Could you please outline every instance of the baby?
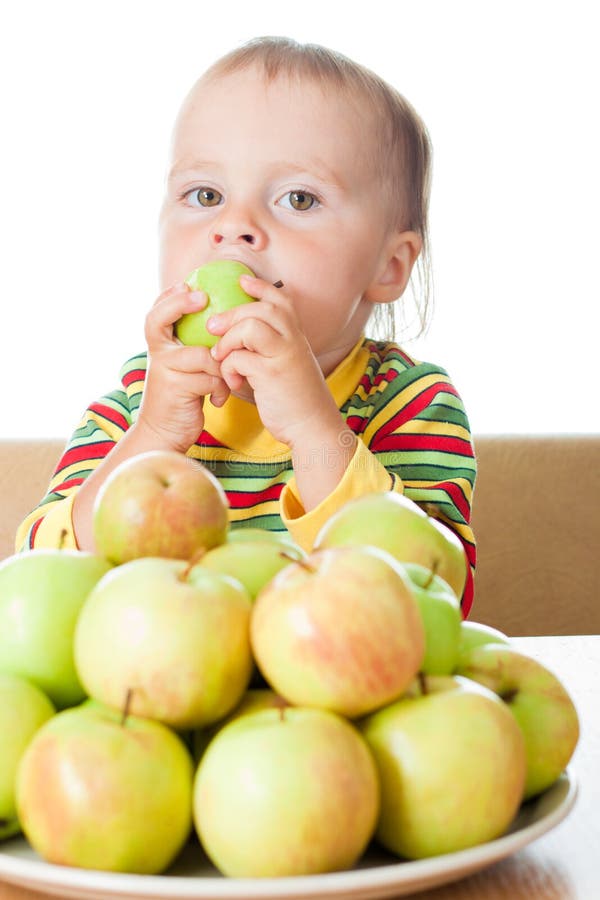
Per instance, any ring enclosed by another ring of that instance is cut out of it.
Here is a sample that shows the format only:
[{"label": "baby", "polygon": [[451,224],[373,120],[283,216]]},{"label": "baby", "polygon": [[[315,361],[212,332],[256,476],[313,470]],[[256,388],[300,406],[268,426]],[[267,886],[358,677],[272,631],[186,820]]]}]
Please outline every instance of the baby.
[{"label": "baby", "polygon": [[[160,222],[160,294],[146,318],[147,350],[123,366],[121,388],[90,405],[59,462],[46,497],[19,527],[17,547],[56,546],[61,532],[67,545],[93,550],[92,509],[100,485],[119,462],[148,450],[173,450],[204,462],[220,480],[228,495],[232,527],[258,526],[274,530],[288,529],[299,544],[309,550],[322,523],[348,499],[374,491],[397,490],[432,511],[460,536],[473,567],[476,553],[469,523],[475,463],[468,421],[461,401],[443,368],[411,359],[395,342],[365,337],[372,318],[403,295],[418,257],[426,255],[430,164],[429,140],[423,124],[408,102],[375,74],[334,51],[281,38],[261,38],[219,59],[193,86],[176,120]],[[241,278],[242,289],[258,300],[212,317],[207,328],[219,338],[214,348],[182,346],[172,326],[184,314],[204,308],[207,296],[189,289],[184,280],[192,270],[215,258],[244,262],[257,276]],[[471,603],[471,580],[462,599],[465,616]]]}]

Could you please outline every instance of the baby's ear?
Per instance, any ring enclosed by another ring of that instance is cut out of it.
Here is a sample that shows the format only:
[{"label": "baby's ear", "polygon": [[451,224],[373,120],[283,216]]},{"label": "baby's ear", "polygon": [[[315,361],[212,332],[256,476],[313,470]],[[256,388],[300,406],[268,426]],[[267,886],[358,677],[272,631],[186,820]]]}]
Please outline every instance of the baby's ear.
[{"label": "baby's ear", "polygon": [[385,251],[382,257],[382,265],[379,273],[365,292],[365,298],[374,303],[385,303],[392,302],[403,294],[408,284],[412,270],[422,248],[422,237],[414,231],[395,232],[388,240]]}]

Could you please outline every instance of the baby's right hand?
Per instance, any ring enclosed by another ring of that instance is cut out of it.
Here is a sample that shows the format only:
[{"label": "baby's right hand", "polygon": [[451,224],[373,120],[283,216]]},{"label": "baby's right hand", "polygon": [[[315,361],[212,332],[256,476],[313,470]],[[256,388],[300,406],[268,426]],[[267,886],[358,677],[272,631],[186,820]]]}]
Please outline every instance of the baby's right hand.
[{"label": "baby's right hand", "polygon": [[137,427],[155,432],[157,449],[172,449],[185,453],[198,437],[204,425],[203,401],[208,394],[214,406],[222,406],[229,394],[229,389],[220,375],[220,364],[214,360],[206,347],[183,346],[174,336],[173,325],[183,314],[202,310],[207,302],[206,294],[192,291],[186,283],[179,283],[172,286],[160,294],[146,318],[145,327],[149,363]]}]

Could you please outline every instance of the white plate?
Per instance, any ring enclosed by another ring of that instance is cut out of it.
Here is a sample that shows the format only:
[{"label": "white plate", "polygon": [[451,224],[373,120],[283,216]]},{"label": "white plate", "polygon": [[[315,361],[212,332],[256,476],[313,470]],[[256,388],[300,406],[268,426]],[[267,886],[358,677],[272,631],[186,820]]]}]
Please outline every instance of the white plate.
[{"label": "white plate", "polygon": [[197,841],[190,841],[172,868],[165,875],[153,876],[108,873],[54,865],[43,862],[22,837],[0,844],[0,880],[47,893],[54,896],[79,900],[148,900],[291,900],[321,900],[327,898],[362,900],[402,896],[461,878],[517,851],[546,833],[564,819],[575,802],[577,787],[572,773],[565,773],[549,790],[539,797],[523,805],[509,832],[501,838],[470,849],[419,861],[401,861],[372,846],[356,868],[344,872],[288,878],[258,879],[242,879],[224,878],[203,858]]}]

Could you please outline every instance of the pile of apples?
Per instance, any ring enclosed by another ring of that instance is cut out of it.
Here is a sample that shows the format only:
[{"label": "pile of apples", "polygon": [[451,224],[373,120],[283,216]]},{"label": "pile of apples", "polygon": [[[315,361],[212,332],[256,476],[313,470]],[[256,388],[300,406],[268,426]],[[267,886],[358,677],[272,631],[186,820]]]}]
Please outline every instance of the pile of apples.
[{"label": "pile of apples", "polygon": [[468,572],[464,552],[453,533],[409,500],[394,492],[373,494],[350,501],[325,524],[311,553],[304,553],[288,535],[229,526],[226,494],[206,468],[176,453],[147,453],[116,467],[98,496],[94,513],[95,554],[71,550],[34,550],[10,557],[0,567],[0,839],[21,832],[47,862],[140,874],[165,872],[188,840],[196,841],[223,874],[236,877],[266,877],[311,874],[352,868],[373,840],[403,859],[425,858],[482,844],[506,832],[523,802],[547,789],[566,768],[579,738],[578,714],[566,689],[548,668],[514,649],[505,635],[484,625],[462,621],[459,602]]}]

